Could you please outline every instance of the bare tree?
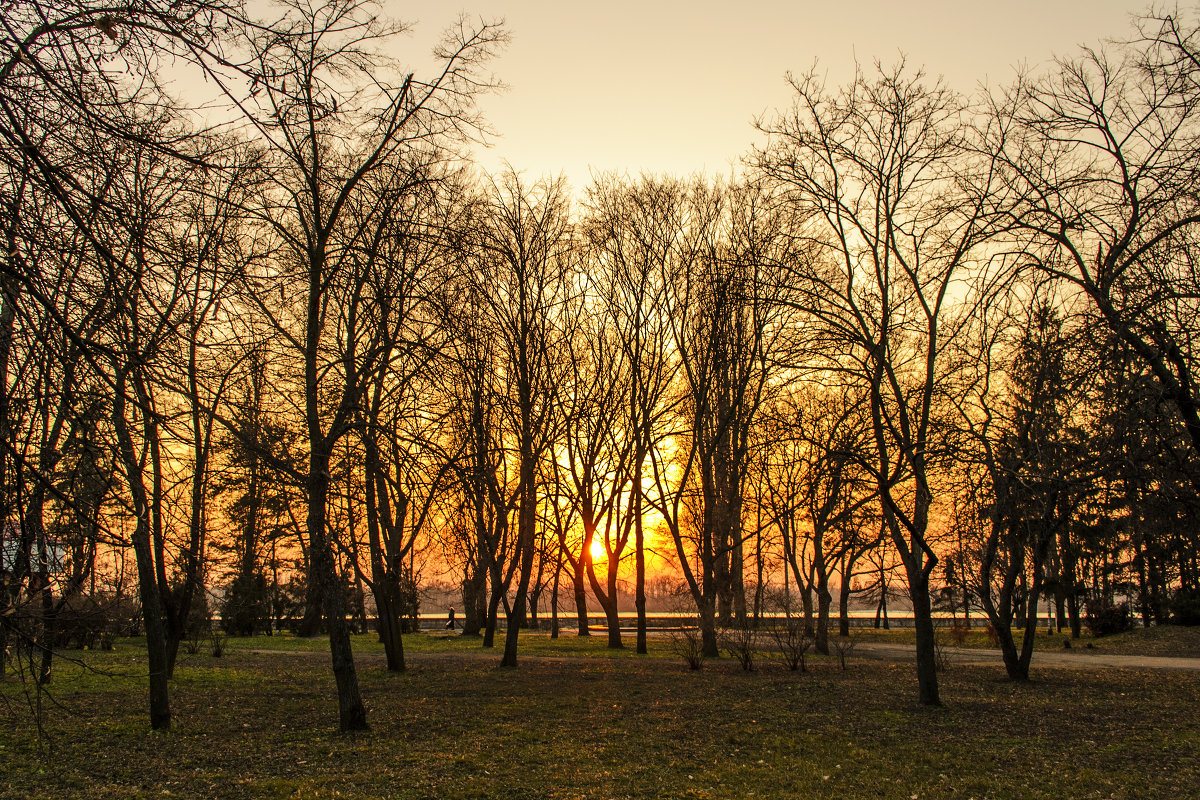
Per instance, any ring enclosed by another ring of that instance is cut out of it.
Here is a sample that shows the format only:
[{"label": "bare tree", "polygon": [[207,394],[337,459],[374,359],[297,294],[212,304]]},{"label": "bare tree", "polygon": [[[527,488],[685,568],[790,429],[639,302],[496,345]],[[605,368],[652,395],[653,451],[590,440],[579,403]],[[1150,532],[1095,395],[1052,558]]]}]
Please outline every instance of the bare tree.
[{"label": "bare tree", "polygon": [[667,294],[664,306],[679,363],[677,443],[674,460],[661,450],[652,451],[651,464],[656,490],[652,502],[670,529],[687,583],[698,610],[705,655],[717,656],[716,621],[747,623],[743,573],[743,542],[754,535],[743,533],[743,502],[753,424],[768,389],[774,354],[787,329],[779,299],[778,265],[790,260],[792,240],[778,215],[767,215],[766,197],[755,185],[717,189],[696,184],[662,220],[674,245],[671,257],[664,265]]},{"label": "bare tree", "polygon": [[[585,572],[593,593],[606,615],[609,648],[622,648],[618,602],[619,568],[631,537],[633,516],[621,514],[620,506],[629,489],[630,467],[636,437],[625,414],[629,379],[621,353],[621,345],[604,312],[588,307],[590,296],[581,294],[569,313],[575,317],[575,334],[566,344],[572,369],[559,395],[566,418],[562,436],[565,451],[568,493],[583,529],[577,552],[569,555],[578,572]],[[604,582],[600,581],[593,553],[598,544],[604,554]]]},{"label": "bare tree", "polygon": [[482,85],[475,69],[503,39],[503,33],[490,24],[471,30],[460,24],[436,51],[443,70],[427,83],[400,72],[372,48],[404,31],[370,14],[369,6],[357,2],[314,5],[298,0],[280,23],[251,37],[256,76],[262,76],[252,102],[243,103],[247,120],[272,153],[271,176],[276,185],[263,192],[258,217],[275,231],[289,260],[255,277],[262,284],[286,292],[284,281],[293,280],[304,301],[294,309],[298,332],[262,301],[258,310],[278,321],[277,330],[302,359],[304,410],[310,456],[303,479],[307,496],[306,530],[309,543],[310,589],[321,604],[329,630],[333,669],[338,687],[340,722],[343,731],[366,728],[366,713],[360,696],[326,511],[335,444],[350,431],[364,402],[367,380],[380,367],[382,328],[360,317],[363,283],[347,278],[356,246],[369,232],[349,212],[375,175],[398,168],[398,160],[438,137],[460,133],[472,123],[471,99]]},{"label": "bare tree", "polygon": [[414,584],[412,563],[421,533],[458,454],[444,452],[436,440],[443,414],[430,392],[427,372],[435,361],[449,331],[438,324],[441,300],[433,288],[447,279],[453,233],[466,225],[458,216],[465,212],[457,180],[426,153],[379,177],[354,205],[353,213],[362,217],[362,236],[349,259],[364,299],[363,316],[379,327],[379,357],[374,372],[369,375],[362,417],[364,499],[371,566],[370,578],[364,579],[374,594],[389,670],[404,670],[402,642],[404,597]]},{"label": "bare tree", "polygon": [[[869,471],[862,462],[863,453],[869,451],[869,429],[866,397],[855,397],[853,387],[828,387],[797,391],[773,405],[773,421],[765,468],[771,472],[768,503],[787,530],[783,541],[785,559],[799,585],[811,582],[817,598],[814,643],[818,652],[828,655],[829,616],[831,601],[830,579],[836,565],[841,564],[841,608],[845,607],[850,584],[849,567],[878,537],[861,535],[866,507],[877,499]],[[803,533],[798,532],[797,521],[805,522]]]},{"label": "bare tree", "polygon": [[[1037,624],[1038,598],[1044,593],[1054,546],[1073,516],[1082,487],[1088,482],[1078,408],[1084,397],[1087,370],[1070,364],[1071,354],[1081,352],[1063,323],[1054,294],[1036,290],[1014,319],[999,302],[980,326],[971,392],[964,394],[960,406],[966,434],[960,466],[977,479],[963,491],[966,506],[959,524],[969,532],[977,527],[978,577],[973,581],[975,592],[998,639],[1008,675],[1014,680],[1027,680]],[[1016,619],[1024,632],[1019,651],[1012,632]]]},{"label": "bare tree", "polygon": [[662,435],[662,424],[671,407],[666,398],[678,364],[673,354],[666,310],[666,265],[673,256],[676,232],[670,224],[672,209],[681,199],[678,185],[672,181],[644,178],[636,182],[622,182],[611,176],[600,176],[590,190],[590,207],[585,229],[595,267],[593,278],[605,318],[618,337],[624,372],[627,376],[624,413],[626,436],[633,449],[625,459],[630,489],[624,528],[633,527],[635,566],[635,603],[637,611],[637,652],[646,653],[646,537],[644,529],[646,508],[646,463]]},{"label": "bare tree", "polygon": [[1200,455],[1200,386],[1197,382],[1195,345],[1200,308],[1195,254],[1200,215],[1194,187],[1200,164],[1194,134],[1200,115],[1200,63],[1195,16],[1151,15],[1140,20],[1137,39],[1083,50],[1075,57],[1059,59],[1041,74],[1022,76],[1015,86],[992,100],[987,149],[1002,165],[1003,191],[993,191],[994,208],[1016,250],[1044,273],[1065,280],[1085,294],[1108,327],[1151,370],[1165,399],[1173,403],[1194,452]]},{"label": "bare tree", "polygon": [[[221,55],[219,32],[243,21],[238,4],[204,1],[179,3],[135,2],[116,7],[86,3],[18,3],[6,8],[0,30],[4,54],[0,62],[0,156],[6,169],[18,169],[30,178],[42,195],[53,203],[101,273],[113,277],[128,253],[124,242],[105,235],[121,223],[106,199],[105,166],[97,166],[107,151],[120,151],[120,159],[134,152],[194,164],[202,163],[205,154],[190,146],[195,137],[186,125],[165,124],[170,105],[156,84],[156,71],[162,58],[175,57],[208,70],[219,63],[237,69]],[[2,261],[8,299],[23,295],[43,310],[75,348],[74,356],[117,397],[116,405],[148,399],[122,395],[136,366],[116,363],[123,349],[96,347],[47,293],[36,265],[13,256]],[[170,720],[166,691],[166,666],[162,639],[152,635],[151,725],[166,728]],[[153,574],[143,577],[143,593],[157,591]],[[156,600],[145,598],[148,617],[159,617]],[[129,177],[125,165],[108,173],[109,180]],[[139,528],[137,542],[140,556],[145,556],[149,547]],[[120,282],[101,288],[95,296],[120,288]],[[152,560],[139,557],[139,568],[152,569]],[[162,633],[158,621],[148,623],[154,634]]]},{"label": "bare tree", "polygon": [[489,214],[482,224],[475,268],[485,308],[484,314],[495,338],[497,376],[503,383],[498,410],[504,434],[503,446],[512,453],[508,462],[515,478],[503,506],[516,516],[511,557],[516,567],[516,590],[509,605],[503,666],[516,666],[518,631],[524,619],[537,548],[540,493],[539,464],[556,439],[562,421],[560,395],[569,361],[563,356],[563,345],[572,337],[562,313],[574,289],[575,254],[564,183],[561,179],[525,187],[517,175],[508,172],[493,187]]},{"label": "bare tree", "polygon": [[966,167],[960,99],[939,85],[928,86],[920,72],[911,73],[901,65],[860,74],[841,91],[828,92],[815,72],[791,79],[796,101],[790,111],[758,126],[770,139],[755,155],[756,165],[808,226],[814,253],[792,277],[796,305],[812,316],[814,327],[810,340],[812,366],[843,374],[868,392],[874,454],[872,466],[888,531],[904,563],[916,619],[919,702],[939,705],[929,581],[938,560],[930,541],[930,509],[934,499],[932,476],[940,452],[936,415],[945,382],[944,352],[966,315],[961,302],[976,264],[976,245],[983,233],[984,210],[977,194],[963,190],[959,176]]}]

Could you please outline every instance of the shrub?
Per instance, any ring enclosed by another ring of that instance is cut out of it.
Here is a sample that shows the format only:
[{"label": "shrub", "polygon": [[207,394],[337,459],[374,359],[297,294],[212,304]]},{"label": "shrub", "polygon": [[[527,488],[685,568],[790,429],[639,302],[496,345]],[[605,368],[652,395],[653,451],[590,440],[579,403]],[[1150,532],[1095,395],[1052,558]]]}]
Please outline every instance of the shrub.
[{"label": "shrub", "polygon": [[1181,588],[1174,593],[1170,603],[1171,615],[1171,622],[1176,625],[1193,626],[1200,625],[1200,589],[1187,589]]},{"label": "shrub", "polygon": [[1093,636],[1100,637],[1130,630],[1133,625],[1132,615],[1128,603],[1094,602],[1088,602],[1086,609],[1086,624]]},{"label": "shrub", "polygon": [[420,633],[420,593],[416,576],[406,567],[402,567],[398,579],[399,585],[397,595],[401,620],[401,633]]},{"label": "shrub", "polygon": [[783,623],[770,628],[770,633],[777,646],[777,651],[782,662],[792,671],[806,672],[805,654],[813,644],[813,640],[805,634],[802,623],[797,617],[788,616]]},{"label": "shrub", "polygon": [[757,647],[757,633],[754,629],[747,626],[727,629],[722,634],[722,646],[728,653],[738,661],[743,671],[753,671]]},{"label": "shrub", "polygon": [[839,664],[842,671],[846,671],[846,659],[850,652],[854,649],[856,642],[850,637],[840,637],[831,638],[830,642],[838,658]]},{"label": "shrub", "polygon": [[[946,647],[946,637],[945,629],[939,629],[935,631],[934,644],[935,670],[938,672],[944,672],[949,669],[951,662],[951,656]],[[958,628],[956,626],[949,629],[951,637]]]},{"label": "shrub", "polygon": [[[209,610],[207,594],[202,587],[197,587],[190,602],[188,615],[183,632],[182,645],[186,653],[190,655],[196,655],[202,649],[204,642],[210,638],[213,628],[211,614]],[[178,595],[182,594],[183,588],[178,586],[174,590]]]},{"label": "shrub", "polygon": [[259,574],[236,576],[227,588],[220,608],[221,626],[225,632],[233,636],[249,636],[269,629],[271,612],[270,593],[265,576]]},{"label": "shrub", "polygon": [[670,633],[672,648],[687,664],[691,670],[698,670],[702,667],[704,660],[702,636],[698,627],[686,624]]},{"label": "shrub", "polygon": [[77,594],[67,599],[56,617],[56,632],[52,645],[57,648],[96,649],[112,650],[117,637],[135,635],[139,633],[140,608],[134,600],[120,596]]}]

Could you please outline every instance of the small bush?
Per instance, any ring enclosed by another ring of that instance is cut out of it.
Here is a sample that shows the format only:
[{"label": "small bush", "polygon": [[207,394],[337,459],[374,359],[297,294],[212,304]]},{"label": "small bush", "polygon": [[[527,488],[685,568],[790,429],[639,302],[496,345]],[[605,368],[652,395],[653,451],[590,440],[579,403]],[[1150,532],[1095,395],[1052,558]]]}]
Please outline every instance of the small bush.
[{"label": "small bush", "polygon": [[1174,593],[1170,603],[1171,615],[1171,622],[1176,625],[1193,626],[1200,625],[1200,589],[1185,589],[1181,588]]},{"label": "small bush", "polygon": [[1128,602],[1119,603],[1096,602],[1086,604],[1086,624],[1093,636],[1100,637],[1130,630],[1134,624]]},{"label": "small bush", "polygon": [[132,599],[101,594],[94,595],[78,594],[67,599],[57,616],[55,637],[52,645],[57,648],[92,649],[112,650],[116,637],[140,634],[140,608]]},{"label": "small bush", "polygon": [[726,629],[722,634],[722,645],[729,655],[738,661],[743,671],[753,671],[757,652],[757,632],[753,628],[747,627]]},{"label": "small bush", "polygon": [[854,649],[856,642],[851,638],[838,636],[829,640],[838,658],[841,670],[845,672],[846,666],[846,659],[850,652]]},{"label": "small bush", "polygon": [[[935,630],[934,642],[935,670],[938,672],[944,672],[948,671],[951,661],[950,653],[946,650],[946,641],[947,637],[942,630]],[[951,637],[957,627],[949,629]]]},{"label": "small bush", "polygon": [[269,588],[265,576],[259,574],[236,576],[226,589],[220,609],[221,627],[227,634],[235,636],[249,636],[269,629],[271,622],[271,600]]},{"label": "small bush", "polygon": [[190,627],[185,633],[181,641],[181,645],[185,653],[189,655],[195,655],[199,653],[203,646],[203,640],[207,637],[207,633]]},{"label": "small bush", "polygon": [[960,623],[955,623],[949,630],[951,638],[957,646],[961,646],[965,644],[971,629],[968,624]]},{"label": "small bush", "polygon": [[685,662],[691,670],[699,670],[703,665],[704,659],[702,635],[698,627],[686,625],[671,632],[670,637],[672,648]]},{"label": "small bush", "polygon": [[774,626],[770,629],[770,634],[777,646],[777,650],[780,659],[789,670],[805,672],[806,666],[805,653],[813,646],[813,640],[804,633],[802,622],[797,618],[788,616],[782,624]]}]

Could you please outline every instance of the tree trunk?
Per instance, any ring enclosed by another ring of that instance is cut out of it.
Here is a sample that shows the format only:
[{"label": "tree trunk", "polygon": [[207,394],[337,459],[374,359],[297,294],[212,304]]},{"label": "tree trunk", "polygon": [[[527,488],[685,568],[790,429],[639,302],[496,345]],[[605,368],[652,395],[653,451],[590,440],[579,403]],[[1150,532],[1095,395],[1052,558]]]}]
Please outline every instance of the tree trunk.
[{"label": "tree trunk", "polygon": [[525,626],[531,630],[538,630],[540,625],[538,617],[538,606],[540,591],[530,591],[528,597],[528,614]]},{"label": "tree trunk", "polygon": [[714,598],[708,596],[700,604],[699,622],[702,642],[702,654],[706,657],[714,658],[719,656],[719,648],[716,633],[716,612]]},{"label": "tree trunk", "polygon": [[488,602],[482,647],[487,648],[494,647],[496,633],[498,625],[499,608],[503,595],[503,590],[497,577],[494,574],[490,591]]},{"label": "tree trunk", "polygon": [[829,655],[828,634],[829,610],[832,596],[828,588],[828,575],[823,571],[819,570],[817,576],[817,615],[814,646],[816,651],[823,655]]},{"label": "tree trunk", "polygon": [[606,613],[608,630],[608,648],[613,649],[620,649],[624,647],[621,637],[618,603],[617,571],[610,563],[607,575],[608,593],[608,603],[605,609]]},{"label": "tree trunk", "polygon": [[52,584],[50,578],[50,555],[48,551],[44,529],[39,530],[39,592],[42,609],[42,621],[40,635],[41,658],[38,673],[38,684],[47,685],[51,682],[53,657],[56,632],[56,616],[52,593]]},{"label": "tree trunk", "polygon": [[804,634],[810,638],[815,638],[814,609],[811,586],[802,586],[797,588],[801,598],[804,623]]},{"label": "tree trunk", "polygon": [[590,636],[587,602],[586,585],[587,581],[585,568],[586,554],[581,554],[580,559],[572,559],[573,573],[572,577],[577,619],[577,636],[583,637]]},{"label": "tree trunk", "polygon": [[312,582],[319,584],[324,598],[332,664],[338,695],[340,729],[344,732],[368,729],[366,710],[361,698],[353,656],[349,626],[346,619],[345,594],[336,573],[332,544],[325,528],[327,499],[329,484],[328,458],[315,451],[309,459],[307,528],[309,536]]},{"label": "tree trunk", "polygon": [[648,654],[646,609],[647,601],[645,587],[646,572],[645,567],[645,551],[642,515],[642,505],[640,501],[641,487],[641,470],[640,463],[635,473],[635,490],[639,499],[636,504],[634,526],[635,524],[635,606],[637,614],[636,652],[640,654]]},{"label": "tree trunk", "polygon": [[126,383],[124,374],[118,373],[114,390],[112,416],[122,463],[126,476],[135,515],[135,525],[131,538],[137,567],[139,591],[146,634],[149,681],[149,705],[151,728],[157,730],[169,729],[171,721],[168,688],[168,668],[166,648],[166,634],[150,536],[150,512],[139,462],[125,416],[126,396]]},{"label": "tree trunk", "polygon": [[1017,650],[1010,623],[992,620],[991,623],[1001,650],[1003,660],[1008,677],[1015,681],[1024,681],[1028,679],[1027,664],[1025,670],[1022,670],[1020,655]]},{"label": "tree trunk", "polygon": [[472,572],[462,581],[461,588],[463,611],[463,617],[462,636],[479,636],[483,627],[486,616],[486,601],[484,597],[485,586],[484,573],[477,563],[472,562],[467,568]]},{"label": "tree trunk", "polygon": [[500,666],[517,667],[517,649],[520,626],[524,620],[528,592],[536,550],[536,516],[537,504],[535,474],[536,465],[527,442],[522,447],[521,472],[522,489],[518,520],[518,555],[520,562],[517,591],[508,616],[504,652]]},{"label": "tree trunk", "polygon": [[910,588],[910,594],[913,606],[916,635],[916,663],[920,705],[941,706],[936,668],[936,645],[928,577],[919,563],[913,563],[913,559],[921,559],[921,551],[917,550],[905,562]]},{"label": "tree trunk", "polygon": [[839,634],[842,638],[850,636],[849,619],[849,606],[851,590],[851,584],[848,574],[850,570],[848,565],[843,571],[839,594]]},{"label": "tree trunk", "polygon": [[[386,477],[382,472],[377,443],[372,429],[363,437],[365,468],[365,501],[372,576],[371,585],[377,608],[379,635],[384,648],[388,671],[400,672],[406,669],[403,648],[403,612],[400,594],[399,556],[392,551],[390,535],[385,538],[384,533],[393,526],[391,504],[388,499]],[[372,402],[379,404],[378,396]]]},{"label": "tree trunk", "polygon": [[562,553],[560,547],[556,561],[555,570],[552,584],[551,597],[551,638],[555,639],[559,638],[560,629],[559,610],[559,590],[562,567]]}]

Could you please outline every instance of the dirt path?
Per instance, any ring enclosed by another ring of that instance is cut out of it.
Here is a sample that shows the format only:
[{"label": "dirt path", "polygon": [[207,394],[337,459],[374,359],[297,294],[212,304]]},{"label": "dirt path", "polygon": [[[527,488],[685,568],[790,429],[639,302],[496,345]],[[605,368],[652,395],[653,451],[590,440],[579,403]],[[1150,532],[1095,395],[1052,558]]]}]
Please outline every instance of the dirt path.
[{"label": "dirt path", "polygon": [[[1200,671],[1200,658],[1142,656],[1109,654],[1101,651],[1078,648],[1072,650],[1054,651],[1034,651],[1030,667],[1041,667],[1083,669],[1106,668],[1187,670]],[[914,657],[914,645],[883,643],[860,643],[854,647],[853,654],[866,657],[904,662]],[[945,648],[944,652],[950,657],[952,663],[975,666],[1003,666],[1003,659],[1000,650],[970,648]]]}]

